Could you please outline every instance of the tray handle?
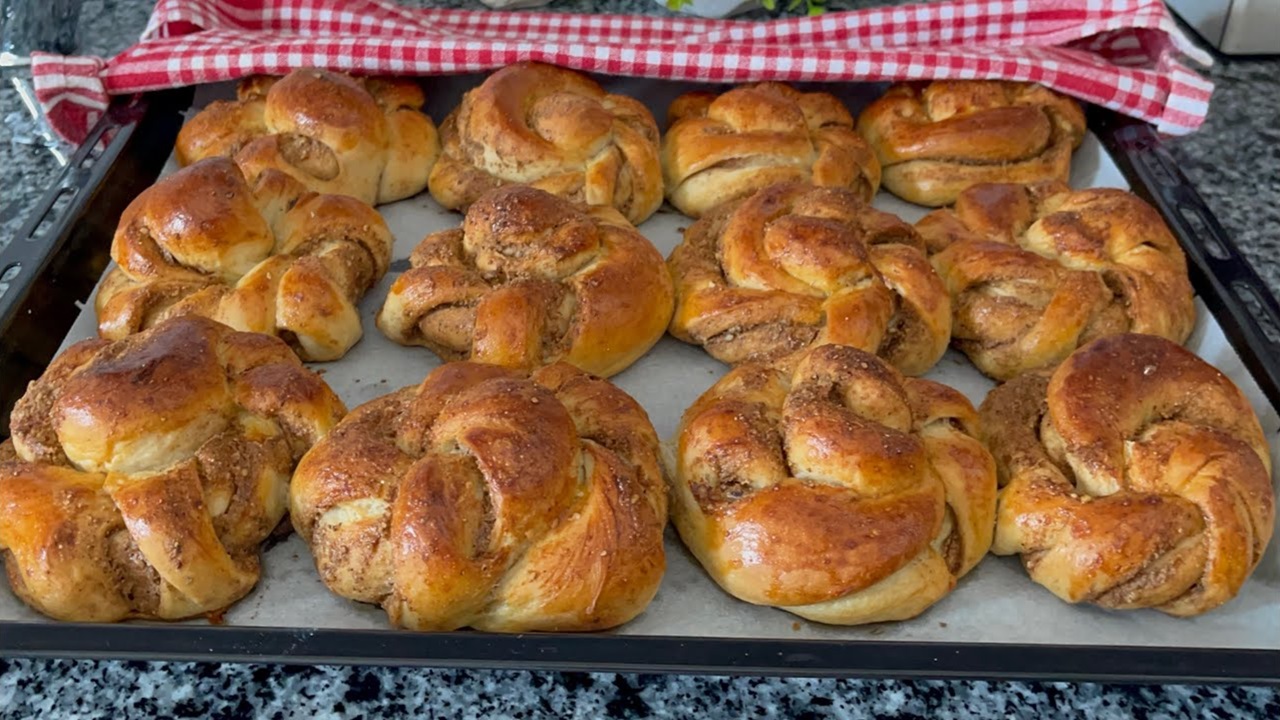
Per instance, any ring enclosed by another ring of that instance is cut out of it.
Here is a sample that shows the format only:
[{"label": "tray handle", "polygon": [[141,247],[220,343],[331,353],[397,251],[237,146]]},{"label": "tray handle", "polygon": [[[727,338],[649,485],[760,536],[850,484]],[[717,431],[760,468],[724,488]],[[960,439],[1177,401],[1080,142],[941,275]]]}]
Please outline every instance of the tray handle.
[{"label": "tray handle", "polygon": [[7,328],[11,317],[33,285],[41,264],[45,260],[54,243],[40,241],[57,234],[52,231],[59,226],[61,217],[93,187],[98,178],[92,169],[104,155],[116,156],[119,152],[114,146],[125,140],[115,131],[120,128],[122,111],[118,109],[105,114],[63,167],[46,192],[31,209],[23,225],[0,252],[0,327]]},{"label": "tray handle", "polygon": [[1093,126],[1136,192],[1158,210],[1178,239],[1188,258],[1191,278],[1196,290],[1217,319],[1225,334],[1272,405],[1280,408],[1280,304],[1253,267],[1237,247],[1150,125],[1109,112],[1100,115]]},{"label": "tray handle", "polygon": [[8,435],[10,409],[32,380],[47,366],[109,261],[109,245],[119,216],[127,204],[157,177],[167,159],[182,122],[181,111],[190,105],[193,90],[189,88],[116,99],[60,172],[11,241],[0,253],[0,370],[0,439]]}]

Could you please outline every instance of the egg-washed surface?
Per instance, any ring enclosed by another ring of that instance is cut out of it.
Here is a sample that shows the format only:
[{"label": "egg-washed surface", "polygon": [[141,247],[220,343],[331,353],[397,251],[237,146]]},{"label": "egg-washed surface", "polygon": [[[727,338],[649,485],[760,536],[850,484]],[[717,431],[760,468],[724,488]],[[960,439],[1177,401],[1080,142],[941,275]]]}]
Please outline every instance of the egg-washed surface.
[{"label": "egg-washed surface", "polygon": [[[1117,613],[1065,604],[1031,581],[1015,558],[987,557],[943,600],[913,621],[840,629],[800,620],[782,611],[745,604],[721,592],[668,530],[667,571],[653,604],[639,617],[613,633],[697,637],[952,642],[1055,643],[1072,642],[1121,646],[1188,646],[1280,649],[1280,625],[1274,621],[1280,593],[1280,543],[1274,543],[1236,600],[1201,617],[1180,620],[1149,611]],[[458,227],[462,215],[442,210],[424,193],[412,199],[378,207],[396,238],[392,271],[359,304],[366,335],[342,361],[323,364],[324,377],[349,407],[420,381],[440,361],[422,349],[398,346],[373,329],[374,318],[392,282],[408,265],[407,256],[426,233]],[[385,613],[376,606],[353,603],[334,596],[321,583],[305,545],[295,535],[263,554],[264,576],[257,589],[228,612],[224,620],[232,625],[364,629],[387,629]],[[683,410],[729,370],[702,350],[665,336],[650,352],[611,381],[638,400],[650,416],[662,441],[670,441]],[[1238,384],[1259,416],[1265,436],[1273,442],[1280,427],[1280,418],[1259,390],[1207,308],[1197,300],[1197,321],[1187,346]],[[1092,134],[1073,158],[1072,187],[1126,187],[1125,180]],[[925,377],[957,388],[977,406],[992,386],[960,353],[950,350]],[[639,97],[661,118],[669,101],[696,85],[616,79],[605,88]],[[693,221],[664,207],[639,228],[665,257]],[[427,86],[432,118],[442,117],[478,76],[435,81],[457,87]],[[925,211],[881,192],[872,204],[914,223]],[[0,591],[0,620],[39,620],[6,590]],[[880,88],[871,86],[842,88],[837,91],[855,114]],[[90,309],[71,330],[69,341],[91,336],[95,324]],[[230,96],[230,86],[203,90],[197,101]]]}]

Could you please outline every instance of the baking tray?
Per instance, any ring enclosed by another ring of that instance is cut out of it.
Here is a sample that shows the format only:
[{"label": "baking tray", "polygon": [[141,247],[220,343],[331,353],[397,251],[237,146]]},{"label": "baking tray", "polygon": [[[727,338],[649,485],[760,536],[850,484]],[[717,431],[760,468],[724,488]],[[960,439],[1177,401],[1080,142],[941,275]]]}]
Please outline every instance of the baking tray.
[{"label": "baking tray", "polygon": [[[657,598],[642,616],[616,631],[586,635],[548,634],[499,635],[467,631],[427,634],[390,630],[381,608],[344,601],[322,587],[303,542],[293,535],[264,552],[264,577],[254,592],[227,611],[222,626],[200,620],[171,624],[80,625],[50,622],[22,605],[5,586],[0,592],[0,654],[36,656],[391,664],[556,669],[867,676],[1280,682],[1280,542],[1275,542],[1236,601],[1197,619],[1174,619],[1152,611],[1114,612],[1062,603],[1028,578],[1016,558],[987,557],[950,595],[913,621],[843,629],[806,622],[781,611],[742,603],[722,593],[668,530],[668,569]],[[85,303],[107,264],[106,249],[122,207],[145,185],[174,166],[167,158],[183,111],[232,94],[229,84],[138,98],[114,107],[98,130],[106,143],[87,142],[13,245],[0,254],[0,274],[14,261],[23,265],[0,300],[0,391],[15,398],[60,345],[94,334],[94,320]],[[1146,125],[1091,108],[1091,133],[1075,157],[1072,186],[1130,186],[1159,209],[1187,249],[1201,313],[1188,346],[1232,377],[1251,400],[1272,443],[1280,426],[1280,308]],[[413,246],[428,232],[457,225],[461,216],[443,210],[425,194],[380,209],[396,237],[393,270],[361,303],[366,335],[345,359],[323,365],[325,378],[351,407],[422,378],[440,362],[426,349],[396,346],[376,331],[372,319]],[[614,381],[644,404],[662,438],[670,439],[683,409],[727,369],[698,349],[667,338]],[[955,386],[978,404],[992,384],[957,353],[950,350],[929,377]],[[609,88],[641,98],[662,118],[669,100],[695,85],[606,77]],[[430,114],[439,120],[481,76],[426,79]],[[665,256],[691,221],[666,208],[640,227]],[[817,85],[842,97],[855,112],[884,88],[880,84]],[[882,193],[874,204],[913,221],[925,211]]]}]

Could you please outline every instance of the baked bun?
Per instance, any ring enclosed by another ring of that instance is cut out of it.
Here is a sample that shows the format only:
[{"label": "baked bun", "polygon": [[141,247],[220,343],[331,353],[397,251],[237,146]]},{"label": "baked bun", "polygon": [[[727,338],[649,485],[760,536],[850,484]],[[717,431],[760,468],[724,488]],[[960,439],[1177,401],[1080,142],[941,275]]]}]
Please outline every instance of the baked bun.
[{"label": "baked bun", "polygon": [[843,104],[827,92],[800,92],[783,83],[767,82],[737,87],[725,93],[693,92],[679,97],[668,110],[669,128],[662,141],[662,163],[668,200],[684,214],[698,218],[720,203],[747,196],[765,187],[782,182],[803,182],[825,187],[846,188],[865,201],[870,201],[880,185],[880,165],[871,149],[853,128],[853,118]]},{"label": "baked bun", "polygon": [[313,192],[350,195],[370,204],[391,202],[415,195],[426,187],[428,174],[439,152],[439,142],[433,121],[421,111],[426,98],[414,81],[390,78],[353,78],[341,73],[309,68],[295,70],[282,78],[255,76],[241,82],[236,101],[215,101],[192,118],[179,132],[175,149],[178,163],[184,166],[209,157],[234,157],[251,181],[268,168],[291,175]]},{"label": "baked bun", "polygon": [[1075,352],[1055,370],[1024,374],[992,391],[981,407],[982,428],[999,467],[1001,485],[993,551],[1001,555],[1020,554],[1031,577],[1066,602],[1088,602],[1111,609],[1153,608],[1176,617],[1201,614],[1232,599],[1263,556],[1276,522],[1269,450],[1252,407],[1229,378],[1182,347],[1156,336],[1128,334],[1098,339]]},{"label": "baked bun", "polygon": [[635,225],[649,217],[662,203],[663,184],[658,155],[658,130],[651,113],[636,99],[605,92],[596,82],[573,70],[525,61],[499,70],[464,95],[460,105],[441,124],[442,155],[430,174],[430,193],[445,208],[464,210],[488,191],[506,184],[526,184],[583,204],[613,206]]},{"label": "baked bun", "polygon": [[924,256],[922,241],[909,224],[865,204],[853,190],[787,184],[768,187],[745,199],[722,205],[692,225],[668,261],[676,286],[676,307],[669,331],[677,338],[704,347],[712,356],[728,364],[773,359],[815,344],[837,343],[857,347],[879,355],[910,376],[924,373],[943,355],[950,335],[951,311],[946,290]]},{"label": "baked bun", "polygon": [[1081,144],[1086,128],[1084,113],[1075,101],[1036,84],[1001,81],[959,80],[896,84],[859,115],[857,128],[874,150],[883,169],[883,186],[907,202],[936,207],[952,203],[963,190],[978,183],[1001,182],[1027,183],[1051,180],[1068,181],[1072,151]]},{"label": "baked bun", "polygon": [[979,185],[962,192],[953,209],[935,211],[916,224],[951,295],[953,312],[952,339],[983,373],[1002,380],[1032,369],[1056,365],[1079,346],[1099,337],[1127,332],[1153,334],[1183,343],[1194,326],[1195,310],[1184,254],[1157,212],[1137,197],[1119,189],[1097,188],[1073,192],[1061,183],[1050,182],[1026,186],[1010,184]]},{"label": "baked bun", "polygon": [[641,613],[656,593],[665,567],[663,534],[667,513],[656,435],[642,407],[616,387],[561,362],[527,374],[493,365],[465,362],[438,367],[421,383],[363,404],[302,460],[290,489],[293,526],[312,549],[321,578],[332,591],[346,598],[382,605],[393,624],[415,630],[451,630],[464,627],[503,632],[600,630],[623,624]]},{"label": "baked bun", "polygon": [[339,359],[362,335],[356,303],[389,269],[393,239],[380,214],[361,201],[342,195],[315,195],[287,175],[266,170],[251,187],[231,159],[211,158],[174,173],[144,191],[124,210],[110,252],[118,266],[108,273],[95,299],[100,335],[116,340],[153,326],[167,318],[192,314],[213,318],[240,330],[277,335],[288,340],[303,360]]},{"label": "baked bun", "polygon": [[625,369],[660,339],[671,316],[674,292],[660,253],[613,209],[601,206],[583,208],[546,192],[525,186],[508,186],[489,192],[470,206],[461,228],[429,234],[411,255],[412,268],[396,279],[376,321],[386,335],[400,344],[424,345],[446,360],[470,359],[526,369],[562,360],[597,375],[608,376]]},{"label": "baked bun", "polygon": [[679,428],[672,484],[672,517],[682,539],[715,581],[735,597],[756,604],[775,606],[809,619],[843,626],[915,617],[945,595],[984,556],[991,542],[996,486],[992,457],[977,439],[977,413],[956,390],[927,380],[906,378],[875,356],[847,346],[824,345],[778,364],[748,364],[733,369],[686,411]]},{"label": "baked bun", "polygon": [[90,340],[75,344],[54,360],[13,409],[11,442],[0,445],[0,547],[13,591],[33,608],[58,620],[107,623],[130,618],[178,619],[221,610],[246,595],[259,579],[259,547],[285,518],[289,477],[302,454],[337,424],[345,411],[339,398],[279,340],[260,334],[241,333],[204,318],[184,317],[120,341]]}]

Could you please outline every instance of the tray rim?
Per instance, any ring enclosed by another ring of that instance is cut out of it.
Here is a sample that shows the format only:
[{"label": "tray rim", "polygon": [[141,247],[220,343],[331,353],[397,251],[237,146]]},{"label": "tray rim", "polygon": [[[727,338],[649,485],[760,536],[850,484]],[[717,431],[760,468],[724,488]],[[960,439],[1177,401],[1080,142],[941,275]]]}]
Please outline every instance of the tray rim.
[{"label": "tray rim", "polygon": [[467,631],[424,633],[393,629],[365,630],[142,624],[0,623],[0,654],[39,658],[100,659],[256,663],[263,662],[298,665],[355,665],[557,671],[630,672],[719,675],[894,678],[899,679],[967,679],[1105,681],[1149,684],[1179,682],[1279,685],[1280,650],[1189,648],[1173,646],[1113,647],[1092,645],[745,639],[738,638],[549,633],[502,634]]},{"label": "tray rim", "polygon": [[[0,656],[16,657],[421,666],[463,668],[902,678],[1057,680],[1101,680],[1145,683],[1180,682],[1280,684],[1280,649],[1050,644],[656,636],[551,633],[503,634],[475,632],[417,633],[398,629],[360,630],[324,628],[174,625],[158,623],[101,624],[0,621]],[[1137,193],[1157,208],[1186,251],[1195,287],[1268,400],[1280,408],[1280,340],[1263,330],[1232,287],[1236,282],[1250,287],[1274,327],[1280,324],[1280,306],[1171,158],[1151,125],[1092,106],[1089,125]],[[89,141],[80,148],[37,207],[47,209],[68,186],[74,188],[73,202],[51,231],[39,259],[37,276],[0,307],[0,345],[10,342],[10,330],[21,315],[21,301],[36,290],[36,283],[56,283],[63,265],[53,261],[86,240],[76,229],[88,217],[117,217],[122,209],[120,193],[100,192],[119,175],[117,164],[131,167],[134,181],[154,182],[194,94],[189,88],[117,100]],[[13,240],[16,245],[35,232],[41,219],[34,216]],[[104,127],[113,131],[103,150],[90,147]],[[1208,253],[1190,238],[1206,238],[1221,252]],[[75,159],[88,156],[110,161],[82,166]],[[8,262],[8,248],[0,254],[0,268]],[[9,358],[0,346],[0,366]]]}]

